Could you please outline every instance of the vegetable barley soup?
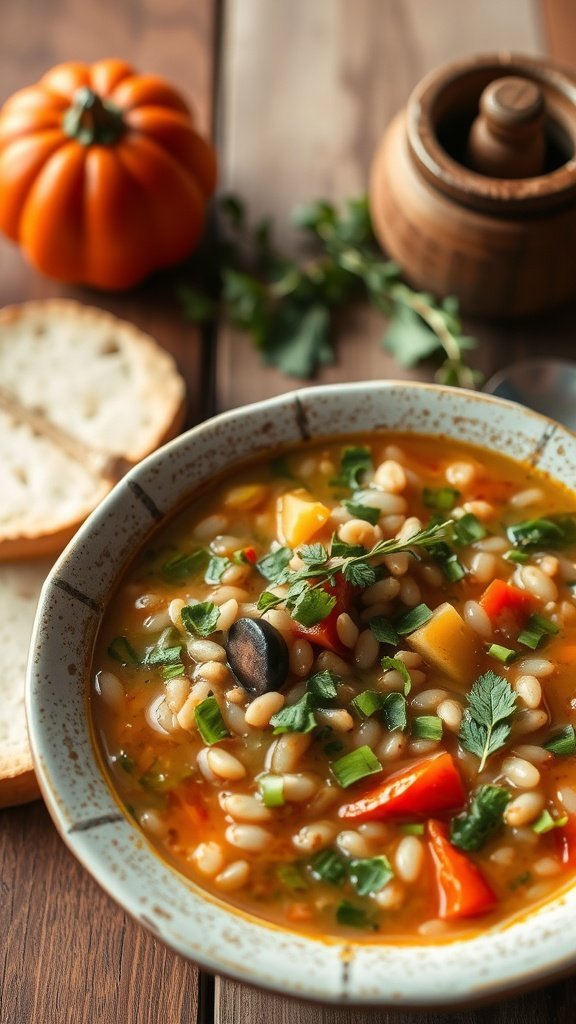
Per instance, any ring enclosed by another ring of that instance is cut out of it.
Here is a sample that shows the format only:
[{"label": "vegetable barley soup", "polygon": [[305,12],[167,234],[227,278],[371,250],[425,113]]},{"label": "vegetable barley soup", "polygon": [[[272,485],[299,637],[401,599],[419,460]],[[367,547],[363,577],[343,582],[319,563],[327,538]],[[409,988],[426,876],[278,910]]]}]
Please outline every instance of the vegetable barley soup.
[{"label": "vegetable barley soup", "polygon": [[576,873],[576,501],[573,493],[528,468],[470,446],[405,435],[379,435],[309,445],[242,468],[213,484],[149,544],[123,580],[103,624],[94,663],[93,714],[103,758],[118,797],[164,857],[206,890],[240,909],[291,929],[321,935],[422,942],[462,935],[508,922],[556,894]]}]

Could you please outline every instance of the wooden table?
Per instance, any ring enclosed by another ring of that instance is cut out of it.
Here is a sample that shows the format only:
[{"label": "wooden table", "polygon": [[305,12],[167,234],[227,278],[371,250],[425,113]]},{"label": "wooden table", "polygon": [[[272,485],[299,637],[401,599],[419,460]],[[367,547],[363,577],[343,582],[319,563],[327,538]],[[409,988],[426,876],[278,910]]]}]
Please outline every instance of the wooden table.
[{"label": "wooden table", "polygon": [[[221,187],[237,189],[250,200],[254,216],[270,213],[279,221],[278,239],[291,249],[296,243],[287,221],[292,204],[319,196],[338,198],[363,192],[370,159],[382,131],[418,79],[433,66],[469,53],[501,49],[552,54],[565,64],[576,63],[576,6],[572,0],[348,0],[101,0],[90,5],[79,0],[18,0],[3,4],[0,49],[0,100],[60,60],[122,55],[143,69],[166,74],[195,100],[202,128],[215,132],[221,155]],[[204,976],[133,923],[98,887],[62,845],[41,802],[0,813],[0,1024],[257,1024],[273,1020],[279,1024],[361,1024],[377,1017],[362,1011],[321,1009],[252,991],[236,983]],[[191,424],[214,412],[290,389],[295,383],[264,367],[246,340],[217,325],[204,338],[184,324],[168,283],[145,285],[131,293],[116,296],[57,286],[29,270],[16,250],[0,243],[0,304],[53,295],[70,295],[109,309],[146,327],[174,354],[188,382]],[[467,325],[482,341],[475,362],[486,373],[546,344],[546,354],[570,355],[574,308],[521,325]],[[565,981],[528,996],[456,1015],[378,1013],[377,1019],[388,1024],[446,1021],[545,1024],[575,1020],[576,981]],[[322,381],[337,381],[403,375],[377,344],[383,327],[371,314],[358,314],[339,339],[337,364],[322,373]]]}]

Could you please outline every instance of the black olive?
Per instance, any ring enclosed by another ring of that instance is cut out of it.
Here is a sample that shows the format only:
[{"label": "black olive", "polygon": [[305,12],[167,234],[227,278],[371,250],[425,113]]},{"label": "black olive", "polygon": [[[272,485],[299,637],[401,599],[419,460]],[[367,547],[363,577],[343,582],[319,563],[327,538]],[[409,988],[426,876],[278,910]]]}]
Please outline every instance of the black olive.
[{"label": "black olive", "polygon": [[241,685],[253,698],[268,691],[278,691],[285,684],[288,674],[289,654],[286,642],[279,631],[266,621],[240,617],[231,627],[228,634],[227,651],[230,668]]}]

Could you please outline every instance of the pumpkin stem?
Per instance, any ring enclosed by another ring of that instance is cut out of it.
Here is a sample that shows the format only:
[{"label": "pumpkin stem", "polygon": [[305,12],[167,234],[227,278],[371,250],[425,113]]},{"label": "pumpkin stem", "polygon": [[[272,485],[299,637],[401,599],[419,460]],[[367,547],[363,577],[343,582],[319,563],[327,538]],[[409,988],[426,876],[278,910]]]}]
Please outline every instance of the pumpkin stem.
[{"label": "pumpkin stem", "polygon": [[74,93],[72,104],[65,113],[62,126],[65,133],[82,145],[87,146],[98,144],[110,145],[115,143],[125,129],[121,111],[111,103],[102,99],[89,87],[82,87]]}]

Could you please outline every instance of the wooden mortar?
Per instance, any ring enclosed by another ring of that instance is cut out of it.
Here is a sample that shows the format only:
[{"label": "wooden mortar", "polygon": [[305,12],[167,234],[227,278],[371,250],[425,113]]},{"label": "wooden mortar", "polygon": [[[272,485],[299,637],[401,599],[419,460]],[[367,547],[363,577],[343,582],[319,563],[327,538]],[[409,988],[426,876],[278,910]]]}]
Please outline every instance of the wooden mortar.
[{"label": "wooden mortar", "polygon": [[576,294],[576,77],[539,59],[504,53],[473,58],[446,66],[430,74],[414,89],[407,106],[391,123],[376,153],[370,176],[370,204],[375,233],[388,254],[399,263],[411,284],[441,296],[456,295],[466,313],[490,316],[513,316],[544,310]]}]

